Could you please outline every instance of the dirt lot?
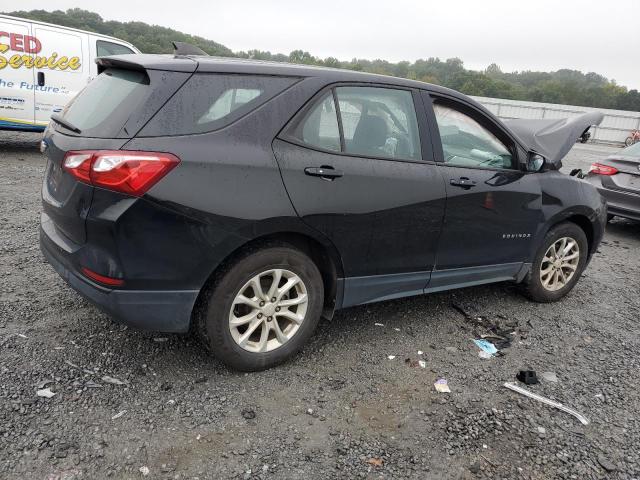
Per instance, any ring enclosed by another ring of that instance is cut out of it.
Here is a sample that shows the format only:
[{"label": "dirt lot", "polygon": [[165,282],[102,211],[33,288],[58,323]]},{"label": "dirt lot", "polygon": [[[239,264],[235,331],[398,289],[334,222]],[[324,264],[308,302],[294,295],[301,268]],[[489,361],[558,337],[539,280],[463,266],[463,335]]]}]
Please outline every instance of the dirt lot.
[{"label": "dirt lot", "polygon": [[[560,303],[545,305],[529,303],[509,284],[474,288],[348,309],[339,313],[333,322],[322,324],[311,342],[296,359],[278,368],[258,374],[238,374],[210,358],[191,337],[138,332],[114,323],[65,285],[40,256],[37,237],[40,204],[39,191],[44,164],[32,135],[1,135],[0,154],[0,479],[199,478],[289,478],[293,479],[340,478],[640,478],[640,342],[638,281],[640,277],[640,223],[614,220],[597,255],[572,294]],[[585,427],[572,417],[503,388],[523,367],[557,374],[557,383],[546,381],[528,388],[579,410],[593,422]],[[503,357],[481,360],[472,339],[494,327],[516,333]],[[611,151],[609,147],[576,145],[567,166],[586,165]],[[447,378],[452,393],[437,393],[432,383],[439,378]],[[37,397],[35,391],[46,386],[57,394],[50,399]],[[425,360],[426,368],[408,366],[404,359]],[[110,376],[124,384],[109,383]]]}]

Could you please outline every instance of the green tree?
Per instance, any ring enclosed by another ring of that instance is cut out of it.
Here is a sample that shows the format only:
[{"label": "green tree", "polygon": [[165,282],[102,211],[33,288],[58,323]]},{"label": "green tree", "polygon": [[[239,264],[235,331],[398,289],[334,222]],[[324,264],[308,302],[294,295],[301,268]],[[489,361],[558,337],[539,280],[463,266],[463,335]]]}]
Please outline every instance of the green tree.
[{"label": "green tree", "polygon": [[90,31],[120,38],[133,44],[143,53],[169,53],[173,52],[172,41],[187,42],[198,46],[211,55],[228,56],[251,59],[325,66],[408,78],[441,85],[472,95],[609,108],[625,110],[640,111],[640,93],[636,90],[630,90],[595,72],[584,73],[569,69],[563,69],[553,72],[540,72],[528,71],[504,72],[495,62],[480,72],[465,69],[462,59],[456,58],[442,59],[435,57],[392,63],[382,59],[371,60],[354,58],[349,61],[342,61],[333,57],[321,59],[304,50],[294,50],[288,55],[255,49],[244,52],[233,52],[224,45],[202,37],[191,35],[168,28],[139,22],[104,21],[97,13],[77,8],[65,11],[57,10],[53,11],[37,10],[11,12],[9,15],[41,21]]}]

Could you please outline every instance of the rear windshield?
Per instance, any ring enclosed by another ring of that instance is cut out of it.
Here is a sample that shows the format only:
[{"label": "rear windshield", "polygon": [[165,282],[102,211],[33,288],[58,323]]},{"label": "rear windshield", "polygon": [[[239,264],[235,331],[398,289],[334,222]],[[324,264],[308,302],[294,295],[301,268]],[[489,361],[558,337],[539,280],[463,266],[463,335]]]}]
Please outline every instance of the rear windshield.
[{"label": "rear windshield", "polygon": [[[69,123],[81,130],[80,136],[104,138],[129,138],[134,136],[137,132],[172,94],[188,79],[189,73],[133,70],[110,68],[100,74],[83,89],[65,108],[62,115]],[[56,129],[72,134],[59,125],[55,125]]]},{"label": "rear windshield", "polygon": [[288,77],[256,75],[222,74],[199,73],[192,76],[185,84],[142,130],[139,136],[153,136],[180,135],[206,132],[216,130],[227,125],[253,110],[294,83],[296,79]]}]

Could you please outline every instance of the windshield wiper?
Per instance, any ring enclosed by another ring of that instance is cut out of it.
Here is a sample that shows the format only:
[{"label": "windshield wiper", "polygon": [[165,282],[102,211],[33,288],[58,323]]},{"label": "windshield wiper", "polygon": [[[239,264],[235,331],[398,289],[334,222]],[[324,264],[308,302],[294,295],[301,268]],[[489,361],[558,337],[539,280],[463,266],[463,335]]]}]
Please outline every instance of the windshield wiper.
[{"label": "windshield wiper", "polygon": [[55,113],[50,116],[53,121],[67,129],[73,132],[80,134],[81,130],[68,121],[63,118],[63,117],[56,113]]}]

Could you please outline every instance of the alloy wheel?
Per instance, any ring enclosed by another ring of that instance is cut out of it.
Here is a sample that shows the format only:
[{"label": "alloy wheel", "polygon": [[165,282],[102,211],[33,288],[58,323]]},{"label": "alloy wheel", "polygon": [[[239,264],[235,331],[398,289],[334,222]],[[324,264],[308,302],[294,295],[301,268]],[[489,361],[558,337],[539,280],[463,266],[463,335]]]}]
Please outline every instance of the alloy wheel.
[{"label": "alloy wheel", "polygon": [[254,276],[240,289],[234,299],[229,316],[229,327],[234,341],[243,349],[253,353],[268,352],[280,347],[289,341],[298,331],[305,318],[309,302],[307,289],[303,281],[297,274],[285,269],[270,269]]},{"label": "alloy wheel", "polygon": [[570,237],[562,237],[551,244],[547,250],[542,260],[540,268],[540,279],[543,287],[549,291],[556,291],[566,286],[575,274],[577,270],[580,259],[580,249],[577,241]]}]

